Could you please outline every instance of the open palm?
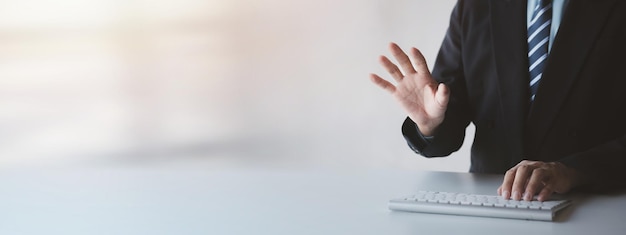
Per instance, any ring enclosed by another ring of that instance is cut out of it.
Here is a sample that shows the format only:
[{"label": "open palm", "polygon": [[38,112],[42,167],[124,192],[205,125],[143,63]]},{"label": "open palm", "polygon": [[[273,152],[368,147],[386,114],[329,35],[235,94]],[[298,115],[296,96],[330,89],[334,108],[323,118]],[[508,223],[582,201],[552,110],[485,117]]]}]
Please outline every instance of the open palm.
[{"label": "open palm", "polygon": [[422,133],[427,136],[432,135],[436,128],[443,122],[449,98],[449,89],[443,83],[439,84],[436,80],[433,79],[429,71],[424,57],[418,49],[412,48],[410,51],[411,59],[396,43],[390,43],[390,49],[391,53],[398,62],[402,70],[385,56],[380,56],[380,62],[383,66],[396,81],[395,85],[375,74],[370,75],[371,80],[377,85],[391,93],[398,101],[405,110],[410,118],[415,122]]}]

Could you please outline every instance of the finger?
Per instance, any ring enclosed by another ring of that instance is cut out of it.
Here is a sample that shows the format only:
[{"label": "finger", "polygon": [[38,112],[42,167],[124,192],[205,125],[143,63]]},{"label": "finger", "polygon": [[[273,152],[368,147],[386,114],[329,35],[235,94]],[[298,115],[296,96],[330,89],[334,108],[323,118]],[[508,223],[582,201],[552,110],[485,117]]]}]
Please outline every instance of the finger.
[{"label": "finger", "polygon": [[498,195],[502,195],[502,186],[500,186],[499,188],[498,186],[497,193]]},{"label": "finger", "polygon": [[381,56],[380,58],[380,62],[382,65],[388,72],[396,81],[401,81],[404,75],[402,73],[397,66],[386,57],[385,56]]},{"label": "finger", "polygon": [[515,176],[517,168],[518,167],[514,167],[510,169],[505,173],[505,174],[503,182],[501,186],[501,195],[503,198],[508,200],[509,199],[511,194],[510,194],[513,183]]},{"label": "finger", "polygon": [[447,106],[449,99],[449,90],[447,86],[443,83],[440,83],[435,94],[435,98],[440,107],[447,107]]},{"label": "finger", "polygon": [[551,195],[553,192],[552,188],[550,184],[548,184],[542,189],[538,196],[538,200],[543,202],[544,201],[548,200]]},{"label": "finger", "polygon": [[522,193],[526,191],[525,189],[529,178],[530,178],[531,170],[530,166],[526,165],[520,165],[517,169],[515,177],[512,188],[512,198],[515,200],[520,200],[522,197]]},{"label": "finger", "polygon": [[534,195],[541,189],[544,187],[545,170],[540,168],[535,168],[537,169],[534,169],[526,187],[525,195],[524,196],[524,200],[528,201],[532,200]]},{"label": "finger", "polygon": [[430,72],[428,68],[426,60],[422,53],[417,48],[413,47],[410,52],[410,53],[415,64],[415,69],[417,72],[418,73],[430,74]]},{"label": "finger", "polygon": [[375,74],[370,74],[370,77],[371,81],[380,87],[389,92],[393,94],[395,92],[396,88],[393,84],[389,82]]},{"label": "finger", "polygon": [[391,42],[390,46],[390,50],[395,59],[396,59],[401,67],[405,74],[415,73],[416,72],[409,58],[405,52],[396,44]]}]

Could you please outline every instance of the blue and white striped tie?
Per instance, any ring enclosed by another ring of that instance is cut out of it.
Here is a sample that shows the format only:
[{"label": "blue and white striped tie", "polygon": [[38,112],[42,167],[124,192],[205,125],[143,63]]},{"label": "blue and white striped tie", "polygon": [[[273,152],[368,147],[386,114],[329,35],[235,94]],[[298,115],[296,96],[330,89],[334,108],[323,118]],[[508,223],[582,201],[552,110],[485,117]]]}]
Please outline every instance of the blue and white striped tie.
[{"label": "blue and white striped tie", "polygon": [[528,54],[529,60],[530,88],[531,102],[534,101],[545,66],[548,55],[549,44],[552,16],[552,0],[538,0],[538,3],[534,10],[532,18],[528,26],[528,46],[529,50]]}]

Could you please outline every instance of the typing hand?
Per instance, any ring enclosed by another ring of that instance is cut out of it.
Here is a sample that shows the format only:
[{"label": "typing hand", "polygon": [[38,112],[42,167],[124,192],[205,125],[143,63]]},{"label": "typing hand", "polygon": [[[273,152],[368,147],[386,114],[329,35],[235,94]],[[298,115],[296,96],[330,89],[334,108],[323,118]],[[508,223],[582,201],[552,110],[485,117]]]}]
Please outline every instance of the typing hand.
[{"label": "typing hand", "polygon": [[578,182],[579,177],[576,171],[558,162],[552,162],[530,161],[524,160],[506,172],[502,185],[498,189],[498,194],[506,199],[522,200],[530,201],[538,193],[538,201],[544,201],[548,199],[552,193],[567,193]]},{"label": "typing hand", "polygon": [[390,43],[390,49],[391,53],[398,62],[402,70],[385,56],[380,56],[380,62],[382,65],[396,81],[395,85],[375,74],[370,75],[371,80],[377,85],[391,93],[397,99],[408,115],[417,125],[423,135],[431,136],[435,130],[443,121],[449,98],[449,90],[447,86],[439,83],[433,79],[429,71],[424,57],[418,49],[414,48],[410,49],[411,59],[396,43]]}]

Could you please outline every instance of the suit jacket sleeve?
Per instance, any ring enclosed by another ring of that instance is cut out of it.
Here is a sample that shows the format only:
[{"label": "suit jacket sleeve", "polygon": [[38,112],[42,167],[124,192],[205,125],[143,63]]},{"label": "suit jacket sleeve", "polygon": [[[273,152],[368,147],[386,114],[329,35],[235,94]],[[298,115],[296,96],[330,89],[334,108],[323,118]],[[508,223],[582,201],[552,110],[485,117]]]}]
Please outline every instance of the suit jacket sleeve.
[{"label": "suit jacket sleeve", "polygon": [[595,147],[586,151],[574,154],[566,158],[559,160],[564,164],[575,169],[588,179],[587,183],[581,187],[585,189],[595,191],[617,190],[626,189],[626,157],[626,134],[620,138]]}]

